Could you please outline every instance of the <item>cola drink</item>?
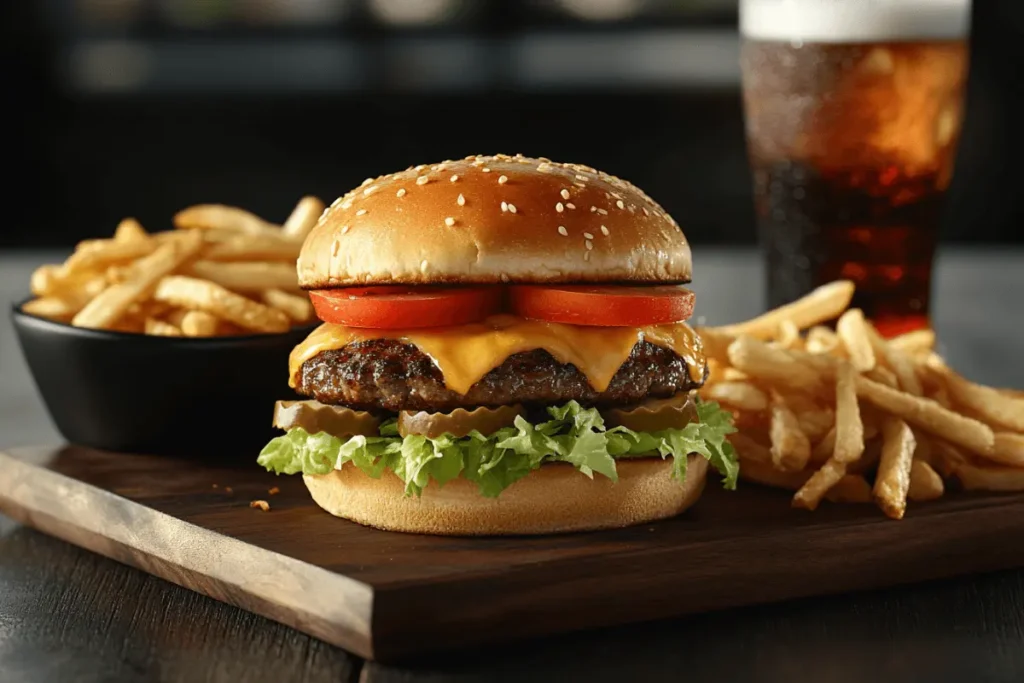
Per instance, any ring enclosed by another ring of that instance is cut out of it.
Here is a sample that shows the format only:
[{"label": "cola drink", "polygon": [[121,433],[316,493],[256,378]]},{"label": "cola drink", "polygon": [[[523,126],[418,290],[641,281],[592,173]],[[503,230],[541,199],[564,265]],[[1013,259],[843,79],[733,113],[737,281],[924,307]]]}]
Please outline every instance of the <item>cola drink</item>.
[{"label": "cola drink", "polygon": [[766,257],[768,306],[789,302],[818,285],[836,279],[851,279],[858,285],[854,303],[887,335],[928,326],[932,267],[946,192],[952,175],[961,123],[968,58],[969,0],[741,0],[743,98],[748,149],[752,169],[759,238]]}]

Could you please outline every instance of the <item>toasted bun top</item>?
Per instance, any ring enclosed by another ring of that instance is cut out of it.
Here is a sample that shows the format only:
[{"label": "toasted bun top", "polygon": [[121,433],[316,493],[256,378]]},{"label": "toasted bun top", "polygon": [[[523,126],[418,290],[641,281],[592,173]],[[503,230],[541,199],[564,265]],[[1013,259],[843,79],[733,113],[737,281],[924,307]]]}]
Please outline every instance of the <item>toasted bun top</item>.
[{"label": "toasted bun top", "polygon": [[589,167],[518,156],[471,156],[461,160],[419,166],[370,180],[334,202],[305,241],[298,262],[299,284],[308,289],[358,285],[522,282],[539,283],[604,282],[685,283],[691,279],[691,250],[678,225],[658,204],[632,184]]}]

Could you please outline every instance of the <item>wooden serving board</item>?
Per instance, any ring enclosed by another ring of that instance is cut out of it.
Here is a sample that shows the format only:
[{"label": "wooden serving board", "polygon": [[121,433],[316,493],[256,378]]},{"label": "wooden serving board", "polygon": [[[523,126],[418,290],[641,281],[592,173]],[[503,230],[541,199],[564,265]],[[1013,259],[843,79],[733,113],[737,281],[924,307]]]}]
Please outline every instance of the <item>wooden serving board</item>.
[{"label": "wooden serving board", "polygon": [[[712,479],[700,504],[679,518],[621,530],[532,538],[442,538],[383,532],[331,517],[313,504],[299,476],[277,477],[263,471],[249,458],[232,466],[163,457],[127,455],[70,447],[20,449],[0,454],[0,511],[30,526],[204,594],[276,620],[368,658],[386,661],[426,652],[785,599],[870,588],[1024,565],[1024,494],[990,495],[951,494],[938,502],[911,506],[903,521],[888,521],[873,505],[823,505],[814,513],[791,509],[787,493],[744,484],[737,492],[722,491]],[[269,513],[249,507],[254,498],[271,502]]]}]

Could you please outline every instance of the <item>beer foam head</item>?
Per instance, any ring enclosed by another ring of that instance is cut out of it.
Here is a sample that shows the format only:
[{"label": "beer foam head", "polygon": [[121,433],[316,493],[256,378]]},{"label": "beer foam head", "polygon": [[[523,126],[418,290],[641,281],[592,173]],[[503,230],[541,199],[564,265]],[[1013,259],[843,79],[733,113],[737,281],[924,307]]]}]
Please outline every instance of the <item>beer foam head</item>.
[{"label": "beer foam head", "polygon": [[741,0],[740,15],[740,31],[745,37],[766,40],[840,43],[963,38],[968,35],[970,16],[970,0]]}]

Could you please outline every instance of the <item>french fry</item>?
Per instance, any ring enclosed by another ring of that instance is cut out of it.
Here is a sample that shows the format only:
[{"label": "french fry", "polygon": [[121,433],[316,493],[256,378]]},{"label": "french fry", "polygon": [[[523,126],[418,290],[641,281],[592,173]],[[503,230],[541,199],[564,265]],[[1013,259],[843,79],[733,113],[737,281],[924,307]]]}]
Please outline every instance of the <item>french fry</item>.
[{"label": "french fry", "polygon": [[841,315],[837,323],[837,333],[847,352],[855,370],[859,372],[866,372],[875,367],[876,361],[863,312],[859,309],[849,309]]},{"label": "french fry", "polygon": [[953,475],[958,479],[965,490],[983,490],[997,492],[1024,491],[1024,468],[1000,466],[982,466],[964,461],[955,465],[953,469]]},{"label": "french fry", "polygon": [[738,382],[725,381],[712,384],[704,394],[707,400],[717,401],[742,410],[753,411],[760,411],[767,410],[769,404],[767,395],[756,386],[747,382]]},{"label": "french fry", "polygon": [[720,377],[720,380],[730,382],[749,382],[751,377],[742,371],[732,367],[726,367],[719,373]]},{"label": "french fry", "polygon": [[883,442],[881,458],[873,490],[875,500],[886,515],[894,519],[901,519],[905,514],[907,495],[909,490],[911,469],[916,442],[909,426],[903,420],[888,418],[882,424]]},{"label": "french fry", "polygon": [[772,457],[769,449],[752,438],[741,432],[736,432],[729,435],[728,439],[733,445],[742,461],[753,460],[770,466],[772,463]]},{"label": "french fry", "polygon": [[911,464],[909,489],[907,495],[908,500],[915,502],[921,502],[933,500],[941,497],[944,493],[945,487],[942,478],[932,467],[929,463],[919,459],[915,456]]},{"label": "french fry", "polygon": [[297,204],[288,218],[282,226],[282,230],[286,236],[300,242],[308,235],[324,212],[326,207],[320,199],[312,196],[304,196]]},{"label": "french fry", "polygon": [[202,255],[203,261],[284,261],[293,264],[298,257],[301,247],[301,243],[279,237],[262,235],[254,236],[245,235],[237,236],[212,244]]},{"label": "french fry", "polygon": [[900,389],[899,381],[895,374],[887,368],[877,364],[876,367],[865,373],[865,376],[890,388],[895,389]]},{"label": "french fry", "polygon": [[872,347],[876,355],[883,360],[895,375],[902,390],[917,396],[923,395],[923,390],[915,371],[914,363],[909,357],[889,344],[877,331],[874,327],[868,324],[865,328]]},{"label": "french fry", "polygon": [[858,396],[885,411],[906,421],[914,426],[982,455],[991,454],[994,447],[994,433],[988,426],[980,422],[953,412],[932,401],[895,390],[861,376],[855,376]]},{"label": "french fry", "polygon": [[997,463],[1019,467],[1024,467],[1024,434],[1011,433],[1005,432],[997,432],[995,435],[994,449],[989,459]]},{"label": "french fry", "polygon": [[160,320],[156,318],[145,318],[144,332],[149,335],[162,336],[182,336],[182,330],[171,324]]},{"label": "french fry", "polygon": [[771,421],[770,430],[772,463],[778,469],[785,471],[798,471],[804,468],[810,457],[810,444],[807,436],[803,433],[795,416],[778,393],[773,391],[771,399]]},{"label": "french fry", "polygon": [[846,476],[846,465],[830,458],[822,467],[812,474],[798,491],[794,495],[792,503],[793,507],[801,508],[813,511],[828,491]]},{"label": "french fry", "polygon": [[913,356],[930,352],[934,349],[935,343],[935,334],[933,330],[927,329],[923,329],[902,334],[888,340],[889,346],[905,354]]},{"label": "french fry", "polygon": [[806,471],[788,472],[777,470],[769,463],[765,463],[752,459],[742,459],[739,476],[743,480],[763,485],[795,491],[801,488],[810,477],[810,473]]},{"label": "french fry", "polygon": [[774,348],[752,337],[744,336],[736,339],[728,346],[728,357],[733,366],[753,377],[786,385],[799,390],[817,390],[822,382],[822,377],[815,369],[799,362],[790,355],[798,352]]},{"label": "french fry", "polygon": [[259,292],[269,289],[297,289],[297,277],[294,264],[287,263],[243,262],[226,263],[200,260],[193,263],[187,270],[187,274],[196,278],[207,280],[228,289],[243,292]]},{"label": "french fry", "polygon": [[284,312],[289,318],[298,323],[307,323],[315,317],[312,305],[307,295],[297,295],[277,289],[269,289],[262,292],[261,296],[263,303]]},{"label": "french fry", "polygon": [[154,287],[161,278],[172,271],[197,252],[202,244],[201,237],[197,234],[188,238],[166,243],[139,261],[131,279],[119,284],[111,285],[91,300],[72,320],[72,324],[81,327],[102,328],[111,326],[125,311],[134,302]]},{"label": "french fry", "polygon": [[836,428],[834,425],[819,441],[814,444],[811,455],[810,463],[819,467],[832,457],[836,441]]},{"label": "french fry", "polygon": [[839,339],[832,330],[824,326],[817,325],[810,328],[808,332],[805,344],[805,348],[808,352],[818,354],[828,354],[833,352],[839,347],[840,343]]},{"label": "french fry", "polygon": [[850,503],[861,504],[873,502],[872,490],[871,486],[863,476],[858,474],[847,474],[826,491],[825,499],[835,503]]},{"label": "french fry", "polygon": [[66,260],[64,267],[65,272],[71,274],[86,271],[105,270],[108,266],[134,260],[152,254],[158,245],[152,240],[143,240],[121,241],[111,240],[96,240],[91,244],[79,249]]},{"label": "french fry", "polygon": [[282,312],[246,298],[212,282],[184,276],[167,276],[161,280],[154,294],[154,298],[177,306],[204,311],[249,330],[260,332],[284,332],[290,328],[289,318]]},{"label": "french fry", "polygon": [[142,242],[148,240],[148,234],[137,220],[133,218],[125,218],[120,222],[115,231],[114,238],[114,242]]},{"label": "french fry", "polygon": [[748,335],[763,340],[772,338],[777,332],[779,324],[784,320],[790,320],[801,330],[838,317],[847,307],[854,293],[854,285],[852,281],[840,280],[819,287],[797,301],[784,305],[745,322],[716,328],[718,332],[735,336]]},{"label": "french fry", "polygon": [[27,301],[22,305],[21,310],[28,314],[61,322],[69,322],[80,309],[67,300],[56,297],[48,297],[44,296]]},{"label": "french fry", "polygon": [[1013,431],[1024,432],[1024,398],[1013,397],[999,390],[971,382],[954,372],[936,358],[930,358],[927,362],[927,367],[938,374],[948,390],[953,401],[957,404],[967,408],[983,420],[997,427]]},{"label": "french fry", "polygon": [[801,410],[795,413],[800,428],[810,441],[816,442],[826,436],[835,423],[835,418],[834,411],[827,407],[808,410]]},{"label": "french fry", "polygon": [[714,328],[700,328],[697,330],[702,342],[704,352],[707,358],[729,363],[728,348],[737,339],[732,335],[723,333]]},{"label": "french fry", "polygon": [[791,319],[785,319],[780,322],[775,344],[780,348],[786,349],[797,348],[803,348],[803,341],[800,335],[800,330]]},{"label": "french fry", "polygon": [[192,337],[208,337],[216,335],[218,328],[218,319],[213,315],[204,311],[196,310],[192,310],[184,314],[181,319],[181,331],[185,336]]},{"label": "french fry", "polygon": [[32,274],[30,282],[30,289],[33,295],[39,297],[43,297],[53,295],[66,277],[61,266],[57,265],[41,265]]},{"label": "french fry", "polygon": [[845,362],[839,365],[836,388],[836,420],[833,459],[842,464],[847,464],[857,461],[864,453],[864,430],[857,397],[854,371],[851,365]]},{"label": "french fry", "polygon": [[176,228],[183,229],[216,229],[252,235],[267,235],[280,238],[283,234],[278,226],[268,222],[252,213],[237,207],[215,204],[201,204],[189,207],[175,214],[173,221]]},{"label": "french fry", "polygon": [[942,476],[947,477],[954,476],[956,469],[967,464],[967,457],[957,446],[941,440],[933,439],[931,443],[932,451],[932,465]]}]

